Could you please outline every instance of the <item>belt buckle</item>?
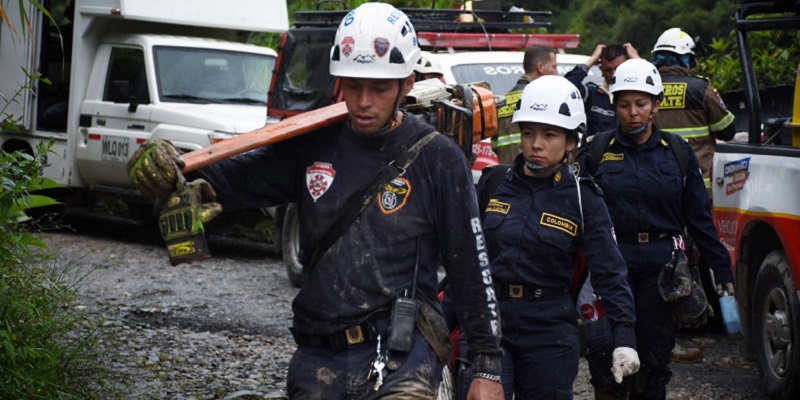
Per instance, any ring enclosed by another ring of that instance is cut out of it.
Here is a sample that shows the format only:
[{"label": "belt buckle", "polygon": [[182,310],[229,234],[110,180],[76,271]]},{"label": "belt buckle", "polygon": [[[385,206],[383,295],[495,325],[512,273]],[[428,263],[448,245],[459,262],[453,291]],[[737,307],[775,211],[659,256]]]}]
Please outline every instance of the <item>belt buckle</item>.
[{"label": "belt buckle", "polygon": [[514,298],[520,299],[524,297],[524,290],[523,285],[519,284],[512,284],[510,285],[509,286],[509,297]]},{"label": "belt buckle", "polygon": [[345,330],[346,337],[348,345],[353,345],[358,344],[364,342],[364,337],[362,327],[358,325]]},{"label": "belt buckle", "polygon": [[648,243],[650,242],[649,233],[650,232],[641,232],[637,234],[638,243]]}]

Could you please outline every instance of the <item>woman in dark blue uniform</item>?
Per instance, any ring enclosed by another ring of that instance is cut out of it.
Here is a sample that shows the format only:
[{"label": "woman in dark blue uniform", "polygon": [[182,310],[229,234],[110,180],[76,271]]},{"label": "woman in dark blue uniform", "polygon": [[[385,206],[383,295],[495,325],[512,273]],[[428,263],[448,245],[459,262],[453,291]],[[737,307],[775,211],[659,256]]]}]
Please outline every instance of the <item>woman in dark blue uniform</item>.
[{"label": "woman in dark blue uniform", "polygon": [[[618,375],[628,375],[637,371],[639,362],[634,346],[634,311],[631,293],[626,281],[626,267],[614,241],[611,222],[600,192],[591,181],[579,184],[567,160],[587,125],[583,102],[575,86],[563,77],[545,76],[534,81],[524,89],[518,110],[514,112],[512,122],[521,125],[522,153],[516,158],[491,196],[484,218],[484,226],[500,308],[504,350],[502,382],[507,400],[515,393],[517,399],[571,399],[573,383],[578,371],[578,331],[575,301],[571,294],[576,256],[583,249],[591,274],[591,280],[597,292],[603,296],[606,313],[611,323],[616,344],[613,366]],[[479,184],[479,192],[485,191],[490,179],[486,173]]]},{"label": "woman in dark blue uniform", "polygon": [[[658,289],[658,277],[665,265],[670,263],[674,244],[672,238],[679,237],[686,227],[700,249],[704,260],[713,269],[717,281],[733,294],[733,279],[728,252],[720,242],[707,206],[708,200],[697,160],[688,143],[674,140],[655,127],[652,121],[663,91],[662,81],[655,67],[644,59],[629,59],[617,68],[610,87],[620,123],[612,137],[593,136],[579,158],[581,170],[593,173],[603,192],[614,225],[619,248],[628,266],[628,279],[636,305],[636,349],[647,356],[643,358],[640,372],[634,377],[636,390],[630,394],[630,399],[666,399],[666,384],[672,376],[668,365],[674,344],[675,324],[672,317],[683,318],[679,308],[665,302]],[[608,383],[607,370],[601,367],[592,368],[592,384]],[[600,387],[616,394],[616,398],[626,398],[631,388],[626,381],[623,387]],[[592,367],[591,354],[599,352],[590,330],[588,358]],[[686,154],[688,164],[682,168],[677,157],[678,152]],[[602,153],[591,150],[593,146],[601,146]],[[602,154],[599,160],[592,159],[591,154]],[[687,149],[672,148],[673,144]]]}]

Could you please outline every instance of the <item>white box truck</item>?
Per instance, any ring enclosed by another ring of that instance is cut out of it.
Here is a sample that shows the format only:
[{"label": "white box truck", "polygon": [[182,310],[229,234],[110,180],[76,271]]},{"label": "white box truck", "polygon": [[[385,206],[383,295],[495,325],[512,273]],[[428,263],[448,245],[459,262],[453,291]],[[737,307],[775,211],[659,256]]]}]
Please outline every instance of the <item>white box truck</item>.
[{"label": "white box truck", "polygon": [[[101,192],[133,197],[140,194],[129,184],[125,164],[141,143],[152,138],[168,139],[180,149],[189,151],[205,147],[216,141],[264,126],[267,117],[266,100],[276,55],[272,49],[245,43],[253,32],[283,32],[289,28],[286,0],[71,0],[47,0],[41,2],[46,10],[60,10],[71,23],[60,26],[60,33],[46,16],[27,0],[4,2],[5,12],[16,25],[0,24],[0,93],[8,100],[27,80],[24,70],[40,72],[54,84],[34,83],[35,93],[24,92],[6,107],[6,113],[14,116],[18,130],[0,132],[0,148],[6,151],[32,151],[39,142],[54,139],[54,146],[43,175],[71,188],[75,198],[91,199],[82,195]],[[19,19],[21,5],[33,28],[29,34]]]}]

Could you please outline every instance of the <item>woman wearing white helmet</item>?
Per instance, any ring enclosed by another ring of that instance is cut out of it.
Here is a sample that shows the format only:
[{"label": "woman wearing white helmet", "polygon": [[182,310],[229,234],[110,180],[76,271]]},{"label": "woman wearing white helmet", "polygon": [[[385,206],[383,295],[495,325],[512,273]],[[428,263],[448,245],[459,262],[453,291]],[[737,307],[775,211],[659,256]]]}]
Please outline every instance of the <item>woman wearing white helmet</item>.
[{"label": "woman wearing white helmet", "polygon": [[[503,327],[503,382],[506,399],[561,399],[572,398],[572,387],[578,371],[578,327],[576,322],[574,292],[576,269],[574,262],[581,252],[586,256],[594,287],[604,297],[606,313],[613,326],[618,347],[614,361],[605,367],[626,376],[637,371],[638,359],[634,349],[632,296],[625,280],[625,265],[614,243],[611,222],[599,191],[591,180],[579,184],[569,159],[587,125],[583,102],[577,88],[561,76],[543,76],[526,86],[512,118],[521,128],[521,152],[510,166],[501,166],[485,172],[479,183],[478,190],[485,208],[484,225]],[[594,309],[583,311],[594,315]]]},{"label": "woman wearing white helmet", "polygon": [[[677,321],[682,325],[695,325],[705,323],[705,308],[699,307],[699,313],[686,314],[683,305],[695,297],[667,298],[658,289],[659,276],[665,266],[682,257],[684,230],[687,229],[715,274],[716,279],[733,294],[733,280],[728,252],[719,241],[708,207],[708,199],[697,159],[688,143],[680,137],[658,129],[653,121],[663,94],[661,77],[653,64],[643,59],[630,59],[617,68],[610,86],[619,122],[617,130],[596,134],[582,149],[580,160],[581,170],[593,175],[604,193],[620,250],[628,266],[628,279],[636,305],[636,350],[649,356],[642,358],[641,371],[634,377],[633,392],[630,383],[615,384],[602,367],[591,368],[593,385],[620,398],[643,399],[666,399],[666,384],[671,376],[669,365]],[[592,336],[598,332],[589,332],[588,343],[589,351],[609,355],[610,347],[601,348],[602,341]]]}]

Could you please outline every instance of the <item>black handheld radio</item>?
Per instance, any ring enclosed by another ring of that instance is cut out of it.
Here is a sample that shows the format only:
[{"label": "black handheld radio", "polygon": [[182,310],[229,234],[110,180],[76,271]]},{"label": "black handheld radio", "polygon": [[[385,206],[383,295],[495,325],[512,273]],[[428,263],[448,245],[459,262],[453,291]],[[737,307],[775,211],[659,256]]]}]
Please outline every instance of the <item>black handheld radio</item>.
[{"label": "black handheld radio", "polygon": [[419,266],[419,252],[421,237],[418,237],[411,293],[410,297],[398,296],[395,300],[392,306],[388,336],[387,347],[390,351],[407,352],[411,350],[413,334],[416,323],[418,304],[415,297],[416,284]]}]

